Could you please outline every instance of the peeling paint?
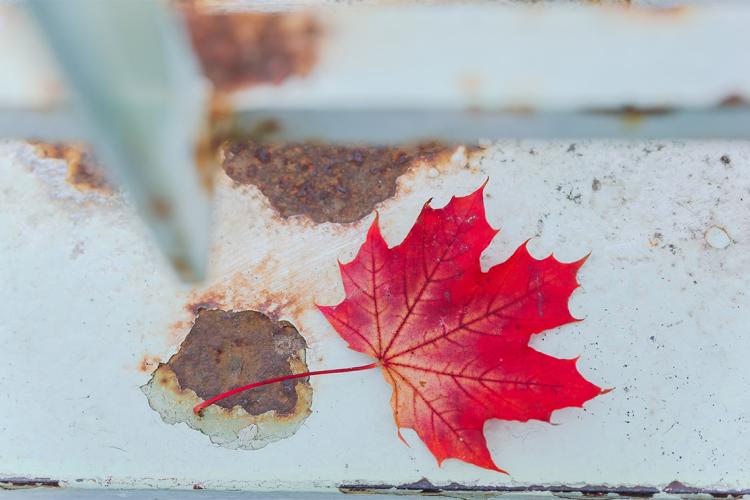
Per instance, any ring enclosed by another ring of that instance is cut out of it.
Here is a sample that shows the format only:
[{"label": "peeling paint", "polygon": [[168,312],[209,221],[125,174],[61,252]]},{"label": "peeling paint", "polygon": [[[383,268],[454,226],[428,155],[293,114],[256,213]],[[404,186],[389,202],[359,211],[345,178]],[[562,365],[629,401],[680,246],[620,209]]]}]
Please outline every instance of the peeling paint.
[{"label": "peeling paint", "polygon": [[662,493],[673,494],[705,494],[717,497],[740,496],[748,492],[744,490],[710,490],[699,488],[687,487],[676,481],[663,488],[637,485],[633,486],[623,485],[616,486],[583,484],[579,485],[530,485],[526,486],[486,485],[479,486],[469,485],[453,482],[446,485],[438,486],[424,478],[416,482],[396,485],[378,484],[348,484],[339,486],[339,490],[344,493],[403,494],[418,492],[426,495],[447,496],[482,493],[513,494],[525,494],[548,493],[558,496],[576,495],[589,496],[614,496],[630,498],[649,498]]},{"label": "peeling paint", "polygon": [[14,490],[40,488],[57,488],[61,487],[60,481],[55,479],[45,478],[15,477],[0,477],[0,490]]},{"label": "peeling paint", "polygon": [[261,143],[253,141],[235,141],[225,144],[222,152],[224,172],[238,184],[255,184],[283,218],[304,214],[317,223],[326,222],[348,223],[356,221],[372,212],[376,204],[395,195],[397,178],[416,164],[445,162],[456,147],[435,142],[406,146],[357,146],[314,143]]},{"label": "peeling paint", "polygon": [[148,384],[142,387],[151,407],[158,412],[166,423],[173,424],[181,422],[209,436],[212,442],[231,449],[260,449],[269,443],[293,435],[310,413],[313,389],[305,378],[270,385],[235,395],[205,409],[200,416],[193,413],[192,408],[204,400],[233,388],[255,381],[308,371],[305,359],[306,342],[291,323],[284,321],[275,322],[260,312],[252,311],[228,312],[218,309],[197,308],[198,315],[193,326],[176,354],[165,364],[159,364]]},{"label": "peeling paint", "polygon": [[278,84],[291,76],[306,76],[314,66],[322,34],[320,26],[312,16],[303,13],[209,12],[188,4],[183,8],[192,43],[205,73],[219,92],[228,92],[255,84]]}]

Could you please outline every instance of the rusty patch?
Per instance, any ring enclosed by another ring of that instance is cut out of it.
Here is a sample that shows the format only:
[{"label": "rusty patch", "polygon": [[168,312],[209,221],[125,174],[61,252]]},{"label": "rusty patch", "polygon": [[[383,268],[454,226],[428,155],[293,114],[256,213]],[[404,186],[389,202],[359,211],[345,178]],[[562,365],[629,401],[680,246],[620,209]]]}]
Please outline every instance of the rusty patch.
[{"label": "rusty patch", "polygon": [[29,141],[39,157],[64,160],[68,166],[68,172],[67,179],[69,183],[81,191],[90,190],[95,190],[105,193],[111,193],[113,189],[102,166],[95,157],[90,147],[79,143],[49,143],[34,141]]},{"label": "rusty patch", "polygon": [[269,443],[293,435],[310,412],[312,389],[307,379],[298,379],[270,385],[235,395],[205,409],[199,417],[191,409],[203,400],[236,387],[256,381],[307,371],[305,359],[306,342],[292,324],[285,321],[275,322],[260,312],[252,311],[237,312],[198,308],[198,317],[177,353],[165,364],[160,364],[149,383],[141,388],[152,406],[167,423],[183,422],[209,436],[212,441],[228,448],[257,449]]},{"label": "rusty patch", "polygon": [[304,13],[268,13],[206,12],[188,3],[183,6],[192,43],[206,75],[220,92],[228,92],[247,86],[266,83],[277,84],[292,76],[304,76],[308,74],[316,61],[321,35],[321,28],[314,18]]},{"label": "rusty patch", "polygon": [[408,146],[355,146],[312,143],[263,143],[245,140],[228,142],[224,145],[222,165],[228,176],[239,184],[254,184],[259,188],[282,217],[306,215],[315,222],[333,222],[344,223],[357,221],[371,212],[376,204],[394,195],[396,191],[396,180],[412,166],[420,162],[447,160],[455,146],[434,142]]},{"label": "rusty patch", "polygon": [[[290,323],[283,321],[276,323],[261,313],[253,311],[229,312],[216,309],[201,311],[194,325],[177,354],[167,362],[177,376],[181,387],[195,391],[200,398],[206,399],[249,382],[279,377],[292,374],[288,356],[306,348],[305,340]],[[295,408],[297,400],[295,388],[298,381],[291,380],[238,394],[216,403],[229,410],[236,405],[242,406],[250,415],[259,415],[272,410],[282,415],[288,415]]]}]

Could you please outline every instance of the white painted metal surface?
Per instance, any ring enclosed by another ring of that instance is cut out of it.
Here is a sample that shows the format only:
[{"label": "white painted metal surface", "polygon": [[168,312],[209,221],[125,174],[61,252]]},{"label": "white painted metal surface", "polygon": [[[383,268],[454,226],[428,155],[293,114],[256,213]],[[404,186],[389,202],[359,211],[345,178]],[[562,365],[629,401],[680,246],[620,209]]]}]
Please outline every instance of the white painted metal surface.
[{"label": "white painted metal surface", "polygon": [[399,194],[378,206],[385,237],[392,245],[402,239],[426,198],[441,206],[450,195],[470,193],[489,175],[486,200],[490,223],[503,229],[483,257],[487,265],[505,259],[517,245],[533,235],[532,253],[572,260],[592,252],[581,273],[582,286],[571,299],[572,312],[586,320],[533,338],[534,347],[561,357],[581,356],[579,367],[588,380],[616,390],[579,408],[555,412],[556,424],[491,422],[484,428],[495,460],[510,476],[485,471],[450,459],[441,469],[413,433],[405,432],[410,448],[397,439],[387,385],[377,370],[313,379],[313,413],[295,435],[256,451],[230,450],[211,444],[207,437],[183,425],[167,426],[149,406],[139,387],[150,377],[138,368],[146,355],[168,360],[189,328],[192,315],[183,306],[205,291],[228,291],[221,306],[236,309],[256,308],[271,297],[281,316],[297,325],[310,346],[308,360],[311,370],[366,363],[366,357],[348,350],[313,305],[335,303],[343,296],[335,260],[352,258],[373,216],[352,224],[314,224],[302,217],[280,220],[256,187],[236,187],[221,173],[217,188],[209,283],[196,291],[177,284],[129,203],[120,196],[79,191],[65,182],[66,166],[60,161],[35,159],[26,145],[10,142],[0,147],[0,346],[0,476],[51,477],[72,486],[177,487],[332,489],[343,483],[406,483],[425,477],[437,485],[457,482],[468,485],[590,484],[664,486],[674,480],[698,487],[726,489],[749,488],[750,350],[747,321],[750,256],[750,145],[744,142],[552,142],[500,141],[465,166],[464,161],[420,166],[399,179]]},{"label": "white painted metal surface", "polygon": [[303,79],[291,79],[279,86],[257,86],[236,96],[237,106],[303,109],[430,109],[555,110],[615,108],[627,105],[646,107],[711,107],[730,95],[746,95],[750,89],[750,69],[735,63],[738,48],[750,45],[750,34],[744,29],[750,17],[750,5],[732,4],[719,7],[687,7],[670,11],[635,9],[592,8],[582,5],[560,4],[534,8],[514,8],[485,4],[468,5],[418,5],[324,10],[320,17],[326,37],[320,60],[311,74]]},{"label": "white painted metal surface", "polygon": [[[665,9],[646,8],[638,1],[630,9],[548,2],[543,6],[487,2],[448,4],[381,3],[325,8],[314,13],[324,37],[315,69],[304,78],[291,78],[280,84],[263,84],[235,92],[230,100],[235,110],[354,111],[360,112],[404,110],[483,111],[507,118],[538,111],[571,113],[573,117],[592,111],[616,111],[626,107],[644,108],[648,111],[691,110],[709,116],[678,115],[676,122],[649,132],[631,128],[613,129],[619,135],[745,137],[750,114],[743,106],[718,132],[713,114],[721,103],[746,100],[750,92],[750,68],[741,62],[743,47],[750,46],[750,6],[742,2],[706,2]],[[0,32],[7,45],[0,49],[0,71],[10,76],[0,83],[0,134],[18,137],[37,132],[53,138],[81,138],[74,121],[66,120],[69,102],[48,63],[50,59],[25,22],[12,31]],[[219,11],[269,10],[268,3],[232,0],[205,3]],[[600,134],[597,120],[585,121],[574,128],[581,138]],[[323,1],[282,3],[274,10],[327,5]],[[6,5],[0,12],[0,22],[7,24],[22,16]],[[538,125],[529,131],[535,136],[551,136],[549,129]],[[505,128],[491,137],[521,135]],[[565,123],[551,127],[556,131],[570,129]],[[30,112],[19,116],[18,109]]]}]

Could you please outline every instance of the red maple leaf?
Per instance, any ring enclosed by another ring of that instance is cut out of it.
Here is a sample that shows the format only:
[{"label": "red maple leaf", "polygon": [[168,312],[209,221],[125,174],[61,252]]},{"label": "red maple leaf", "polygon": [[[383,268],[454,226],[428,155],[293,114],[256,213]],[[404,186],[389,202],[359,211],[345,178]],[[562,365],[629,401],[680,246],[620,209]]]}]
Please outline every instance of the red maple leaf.
[{"label": "red maple leaf", "polygon": [[536,351],[528,345],[532,334],[577,321],[569,312],[568,299],[577,286],[576,273],[586,259],[564,264],[551,257],[539,261],[530,255],[524,243],[509,259],[482,273],[479,257],[498,231],[490,227],[484,214],[483,186],[469,196],[452,198],[444,208],[434,209],[426,203],[413,227],[402,243],[390,249],[382,237],[376,216],[354,261],[340,265],[346,297],[337,306],[319,306],[320,310],[352,349],[372,356],[378,361],[360,366],[298,373],[251,383],[196,404],[195,413],[231,395],[272,383],[311,376],[380,368],[393,389],[391,402],[397,427],[414,429],[440,463],[447,458],[454,458],[503,473],[492,461],[482,430],[487,419],[549,421],[553,410],[579,406],[605,391],[584,379],[576,369],[576,359],[559,359]]},{"label": "red maple leaf", "polygon": [[452,198],[445,208],[435,209],[426,203],[412,229],[401,244],[389,249],[380,232],[376,216],[354,261],[340,265],[346,298],[337,306],[318,306],[327,319],[352,349],[373,356],[378,362],[364,367],[380,366],[393,391],[391,401],[397,428],[413,428],[439,462],[453,457],[492,470],[502,471],[493,463],[482,432],[487,419],[549,421],[552,411],[567,407],[581,407],[583,403],[604,392],[581,376],[573,359],[559,359],[537,351],[528,346],[531,335],[578,320],[569,313],[568,299],[577,286],[576,273],[586,259],[564,264],[551,257],[539,261],[531,256],[524,244],[506,261],[482,273],[479,257],[498,231],[490,227],[484,215],[483,186],[469,196]]}]

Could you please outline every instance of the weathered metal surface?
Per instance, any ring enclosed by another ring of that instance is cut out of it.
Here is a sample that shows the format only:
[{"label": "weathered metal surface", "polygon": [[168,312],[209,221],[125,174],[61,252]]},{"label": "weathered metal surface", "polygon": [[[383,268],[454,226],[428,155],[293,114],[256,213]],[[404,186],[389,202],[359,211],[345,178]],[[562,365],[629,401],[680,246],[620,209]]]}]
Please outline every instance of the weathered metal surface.
[{"label": "weathered metal surface", "polygon": [[[739,63],[741,48],[750,45],[750,8],[741,2],[700,3],[687,1],[685,7],[656,9],[643,7],[657,2],[632,2],[631,8],[596,6],[591,2],[551,2],[530,6],[523,2],[438,4],[360,2],[359,6],[337,4],[317,12],[299,11],[301,6],[322,7],[322,1],[275,3],[233,1],[197,3],[196,14],[188,15],[198,55],[203,55],[205,71],[220,90],[231,93],[230,109],[237,112],[262,110],[271,116],[297,111],[303,115],[297,130],[305,126],[304,112],[312,113],[307,133],[301,140],[331,137],[317,113],[351,111],[361,113],[407,110],[466,113],[463,119],[490,139],[519,136],[552,137],[630,136],[637,137],[746,137],[750,115],[746,104],[750,89],[750,69]],[[41,133],[55,140],[82,139],[82,130],[69,120],[70,102],[47,54],[26,22],[17,22],[18,9],[11,6],[0,9],[0,17],[13,25],[0,61],[9,76],[0,85],[0,105],[0,134],[24,138]],[[409,135],[396,140],[443,138],[451,141],[476,140],[461,134],[463,126],[437,126],[427,119],[411,121]],[[378,143],[381,127],[359,125],[359,140]]]},{"label": "weathered metal surface", "polygon": [[488,141],[498,138],[513,139],[543,138],[547,139],[618,138],[746,139],[750,119],[750,107],[739,106],[734,108],[714,107],[704,110],[677,111],[656,116],[627,112],[616,109],[609,112],[536,112],[532,113],[465,111],[410,111],[346,110],[342,111],[320,110],[287,110],[261,109],[240,113],[236,118],[237,130],[253,131],[267,123],[275,123],[277,127],[273,135],[274,140],[295,142],[313,140],[375,144],[432,140],[436,138],[453,142],[475,142],[478,138]]},{"label": "weathered metal surface", "polygon": [[738,49],[750,44],[750,35],[743,28],[750,16],[750,9],[745,3],[727,2],[687,6],[673,9],[608,8],[564,2],[531,7],[527,5],[505,6],[487,3],[429,5],[408,3],[365,8],[328,9],[319,18],[327,40],[311,73],[302,81],[289,80],[279,85],[253,86],[235,95],[235,106],[253,109],[325,110],[464,109],[500,112],[555,111],[578,113],[593,109],[624,110],[675,108],[679,110],[712,107],[731,95],[746,98],[750,93],[750,73],[732,62],[739,56]]},{"label": "weathered metal surface", "polygon": [[376,205],[386,241],[399,243],[427,198],[440,207],[453,194],[467,194],[489,177],[485,198],[489,222],[502,230],[482,257],[485,266],[504,260],[527,237],[533,254],[540,257],[552,251],[563,262],[591,252],[570,305],[573,314],[586,320],[533,338],[533,347],[561,358],[581,353],[580,371],[614,390],[609,397],[590,402],[583,411],[558,411],[553,426],[539,422],[489,422],[485,429],[491,451],[513,475],[500,475],[448,460],[441,468],[412,432],[402,432],[410,447],[396,438],[387,385],[377,373],[363,372],[310,379],[315,395],[310,415],[294,435],[255,451],[223,448],[184,425],[165,425],[140,390],[157,364],[177,354],[200,309],[254,310],[295,325],[308,346],[306,364],[313,370],[362,364],[367,359],[348,349],[315,308],[315,303],[336,303],[342,296],[337,260],[350,260],[362,242],[372,214],[350,224],[316,223],[301,217],[282,218],[260,189],[250,184],[241,188],[220,170],[217,179],[209,282],[193,289],[176,283],[123,194],[84,192],[67,182],[67,164],[35,156],[32,146],[13,142],[0,145],[0,247],[2,292],[0,338],[3,347],[0,442],[0,471],[3,477],[51,477],[66,486],[333,489],[343,485],[412,484],[424,477],[438,490],[455,483],[468,489],[541,488],[571,493],[596,484],[612,490],[635,487],[681,495],[696,487],[702,492],[742,492],[748,488],[748,386],[746,322],[750,233],[750,146],[745,142],[499,141],[472,155],[460,148],[448,159],[437,157],[416,164],[397,179],[395,194]]}]

